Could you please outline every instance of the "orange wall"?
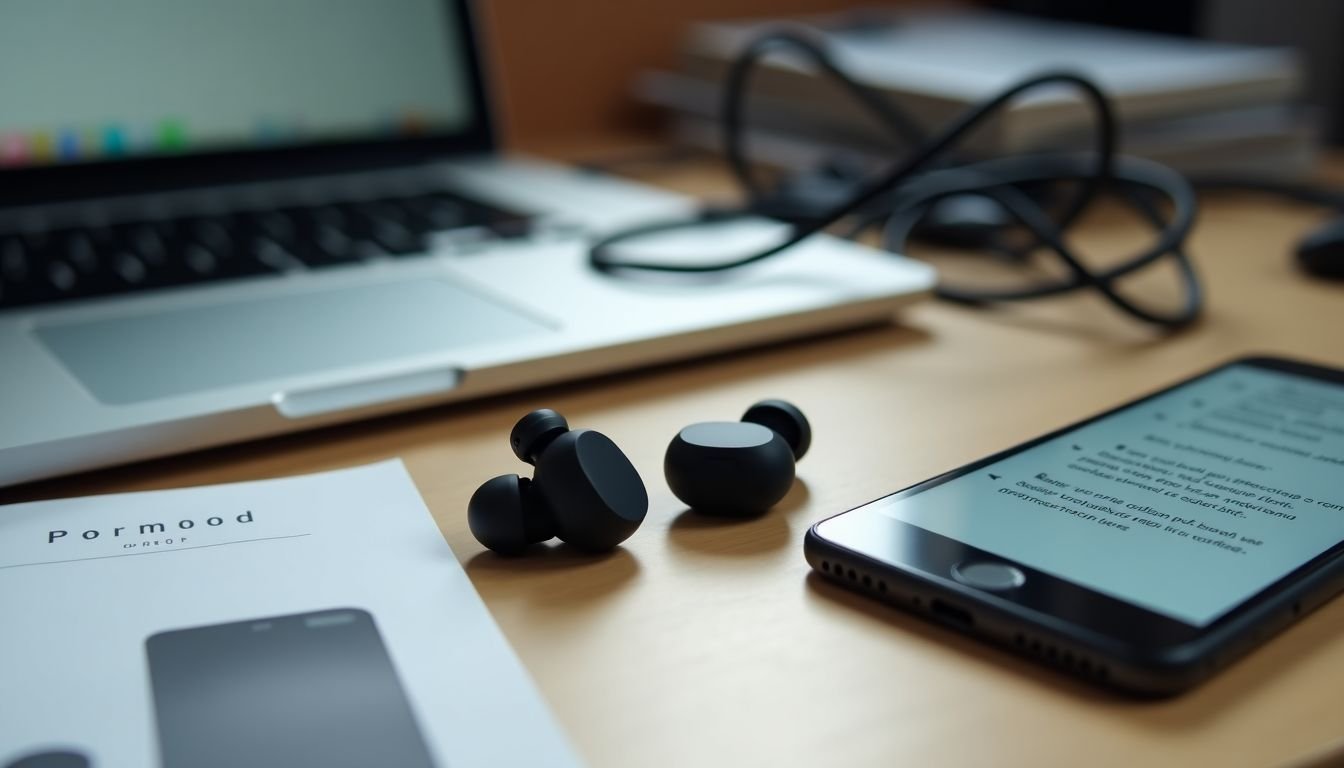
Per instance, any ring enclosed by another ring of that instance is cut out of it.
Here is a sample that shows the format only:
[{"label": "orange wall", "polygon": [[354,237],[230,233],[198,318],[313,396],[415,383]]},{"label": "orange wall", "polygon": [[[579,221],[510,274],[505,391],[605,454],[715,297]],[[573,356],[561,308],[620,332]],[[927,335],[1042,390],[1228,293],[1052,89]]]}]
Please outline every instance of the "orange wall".
[{"label": "orange wall", "polygon": [[637,130],[654,126],[654,115],[633,103],[629,96],[634,74],[646,68],[674,66],[683,29],[693,20],[789,15],[830,11],[861,5],[852,0],[483,0],[477,5],[492,49],[487,52],[494,83],[495,101],[506,146],[524,147],[533,142],[605,132]]}]

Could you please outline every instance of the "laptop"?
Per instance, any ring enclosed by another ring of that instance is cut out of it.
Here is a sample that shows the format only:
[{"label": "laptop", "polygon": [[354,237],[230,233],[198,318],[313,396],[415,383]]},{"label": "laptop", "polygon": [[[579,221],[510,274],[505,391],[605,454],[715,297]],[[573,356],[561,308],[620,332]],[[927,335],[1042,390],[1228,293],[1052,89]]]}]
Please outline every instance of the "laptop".
[{"label": "laptop", "polygon": [[[596,234],[693,210],[693,200],[603,175],[497,154],[481,52],[468,2],[451,0],[117,0],[7,0],[0,13],[0,129],[0,486],[126,462],[890,319],[896,307],[930,292],[935,278],[927,266],[840,240],[818,236],[774,260],[708,280],[643,280],[600,275],[587,267],[586,249]],[[688,258],[760,245],[773,225],[749,223],[725,230],[684,233],[638,247]]]}]

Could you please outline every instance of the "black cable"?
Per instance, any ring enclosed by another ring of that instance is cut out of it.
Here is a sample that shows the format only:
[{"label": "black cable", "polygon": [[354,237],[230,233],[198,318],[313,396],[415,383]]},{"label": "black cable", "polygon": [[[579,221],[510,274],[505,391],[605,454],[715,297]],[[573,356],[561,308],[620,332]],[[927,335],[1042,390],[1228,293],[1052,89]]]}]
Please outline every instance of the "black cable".
[{"label": "black cable", "polygon": [[765,196],[765,191],[754,181],[743,143],[747,84],[759,61],[774,50],[791,48],[806,55],[810,62],[885,125],[890,132],[908,146],[918,146],[926,141],[925,131],[901,110],[891,105],[883,95],[852,79],[835,63],[824,47],[824,43],[815,40],[805,32],[782,29],[756,37],[733,62],[726,76],[721,105],[724,150],[727,163],[749,196],[758,199]]},{"label": "black cable", "polygon": [[[1164,327],[1179,327],[1196,319],[1202,305],[1202,291],[1192,264],[1181,247],[1194,224],[1197,207],[1195,190],[1184,177],[1163,165],[1130,157],[1118,157],[1111,173],[1121,200],[1138,211],[1158,232],[1157,240],[1145,249],[1109,269],[1093,272],[1063,241],[1064,228],[1046,216],[1041,206],[1020,191],[1021,186],[1044,181],[1070,182],[1086,177],[1087,167],[1084,157],[1058,156],[1004,158],[926,175],[918,180],[913,200],[888,219],[882,235],[884,248],[901,253],[916,224],[939,201],[965,194],[980,194],[993,201],[1034,236],[1034,244],[1052,250],[1066,265],[1072,274],[1067,279],[1040,282],[1035,287],[1010,291],[969,291],[941,286],[938,295],[951,300],[973,304],[1034,299],[1061,294],[1085,287],[1095,288],[1117,307],[1139,319]],[[1167,255],[1173,256],[1182,282],[1183,298],[1180,308],[1171,313],[1154,313],[1139,306],[1114,289],[1113,282],[1148,266]],[[1144,191],[1169,198],[1173,209],[1170,221],[1163,218]]]},{"label": "black cable", "polygon": [[1115,142],[1114,120],[1105,97],[1090,81],[1070,73],[1050,73],[1023,81],[987,102],[972,109],[950,127],[879,178],[862,184],[860,190],[843,202],[815,218],[823,222],[794,226],[794,231],[780,244],[747,256],[714,264],[678,264],[662,262],[619,261],[609,257],[610,246],[616,243],[653,233],[759,215],[753,206],[737,209],[708,208],[693,218],[651,223],[608,235],[593,245],[590,251],[590,263],[602,272],[623,269],[691,273],[717,272],[748,265],[771,256],[822,230],[895,188],[925,165],[937,158],[958,140],[992,116],[994,112],[1022,92],[1047,84],[1067,83],[1076,86],[1091,97],[1099,116],[1098,147],[1095,169],[1063,218],[1068,223],[1084,210],[1094,191],[1109,177]]},{"label": "black cable", "polygon": [[[893,219],[883,243],[901,251],[905,237],[938,201],[960,195],[977,195],[992,201],[1036,240],[1026,250],[1046,249],[1055,253],[1069,269],[1070,278],[1018,292],[976,292],[939,286],[943,298],[972,303],[1038,298],[1084,288],[1096,289],[1117,308],[1139,319],[1166,328],[1180,328],[1197,318],[1202,304],[1198,279],[1181,245],[1194,220],[1195,197],[1190,185],[1175,173],[1154,164],[1117,161],[1117,123],[1108,98],[1092,81],[1071,72],[1049,72],[1026,79],[969,109],[933,137],[922,140],[922,130],[882,94],[852,79],[837,65],[822,44],[798,32],[778,31],[757,38],[735,59],[726,79],[724,98],[724,142],[729,166],[748,195],[747,205],[733,209],[710,208],[688,218],[646,224],[607,235],[590,246],[590,266],[609,275],[633,270],[672,273],[713,273],[742,267],[771,257],[851,215],[862,212],[872,221],[874,205],[881,204]],[[616,258],[613,246],[644,236],[708,224],[755,217],[771,212],[771,193],[752,176],[743,142],[743,115],[750,76],[764,56],[781,48],[802,52],[826,77],[834,81],[888,127],[896,138],[917,146],[878,177],[857,182],[857,190],[844,201],[790,222],[789,234],[777,244],[759,251],[712,263],[677,263]],[[1067,85],[1078,91],[1095,116],[1095,144],[1090,156],[1033,155],[944,168],[955,145],[1024,92],[1051,85]],[[1158,242],[1124,264],[1101,272],[1092,271],[1065,243],[1064,233],[1104,191],[1116,193],[1159,229]],[[1186,290],[1182,308],[1174,313],[1153,313],[1133,303],[1116,290],[1114,281],[1167,255],[1175,260]],[[1022,188],[1044,182],[1071,184],[1060,212],[1052,216]],[[1153,193],[1169,198],[1175,210],[1168,223],[1146,197]]]}]

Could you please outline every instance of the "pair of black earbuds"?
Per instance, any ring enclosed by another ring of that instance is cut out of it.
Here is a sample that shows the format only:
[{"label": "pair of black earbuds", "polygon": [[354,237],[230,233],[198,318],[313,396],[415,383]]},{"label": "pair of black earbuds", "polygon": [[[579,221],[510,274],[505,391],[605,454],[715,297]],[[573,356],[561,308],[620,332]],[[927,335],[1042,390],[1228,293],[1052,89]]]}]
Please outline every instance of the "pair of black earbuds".
[{"label": "pair of black earbuds", "polygon": [[[641,477],[619,447],[605,435],[590,429],[571,430],[565,418],[551,409],[533,410],[516,423],[509,438],[515,456],[536,468],[532,479],[506,474],[485,482],[471,497],[467,508],[469,528],[480,543],[501,555],[519,555],[529,546],[555,537],[589,553],[610,551],[634,533],[647,515],[648,495]],[[665,475],[672,493],[694,510],[708,514],[746,517],[762,514],[786,495],[795,477],[795,463],[808,451],[812,428],[799,408],[783,400],[764,400],[750,407],[739,422],[702,422],[683,428],[669,444],[664,461]]]}]

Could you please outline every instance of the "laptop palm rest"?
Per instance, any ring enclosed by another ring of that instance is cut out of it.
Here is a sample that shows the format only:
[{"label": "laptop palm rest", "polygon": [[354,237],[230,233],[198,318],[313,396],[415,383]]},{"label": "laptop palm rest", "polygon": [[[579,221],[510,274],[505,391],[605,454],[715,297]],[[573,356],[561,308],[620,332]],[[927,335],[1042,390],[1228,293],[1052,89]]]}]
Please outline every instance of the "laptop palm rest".
[{"label": "laptop palm rest", "polygon": [[33,331],[45,347],[101,402],[117,406],[227,387],[430,354],[462,346],[502,340],[549,330],[543,322],[451,282],[431,279],[358,286],[78,322],[38,325]]}]

